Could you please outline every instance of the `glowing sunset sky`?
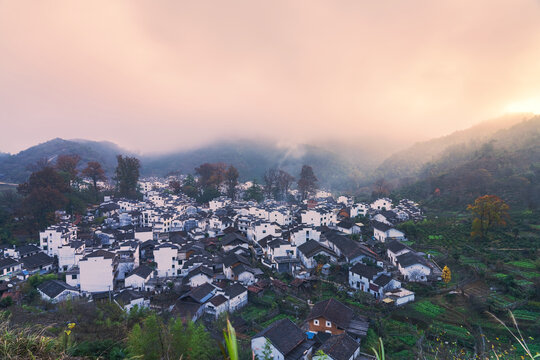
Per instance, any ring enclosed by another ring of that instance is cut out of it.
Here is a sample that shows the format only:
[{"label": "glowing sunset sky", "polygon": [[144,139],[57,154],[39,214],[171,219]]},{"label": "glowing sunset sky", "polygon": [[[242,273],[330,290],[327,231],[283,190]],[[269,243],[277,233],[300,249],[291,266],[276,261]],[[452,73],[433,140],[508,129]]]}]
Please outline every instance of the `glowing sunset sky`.
[{"label": "glowing sunset sky", "polygon": [[328,139],[349,140],[367,135],[414,140],[443,135],[510,111],[540,111],[540,2],[536,0],[360,1],[275,1],[22,1],[0,0],[0,151],[16,152],[35,144],[55,137],[111,140],[126,148],[148,152],[191,147],[225,137],[251,138],[266,137],[288,142],[302,142]]}]

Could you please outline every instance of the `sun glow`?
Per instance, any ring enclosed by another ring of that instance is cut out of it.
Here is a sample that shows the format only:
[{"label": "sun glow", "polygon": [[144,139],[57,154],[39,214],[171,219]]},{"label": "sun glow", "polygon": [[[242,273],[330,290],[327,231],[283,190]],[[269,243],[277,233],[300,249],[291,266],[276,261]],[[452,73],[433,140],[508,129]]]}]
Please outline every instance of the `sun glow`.
[{"label": "sun glow", "polygon": [[540,114],[540,97],[532,98],[515,102],[508,104],[505,108],[506,113],[527,113]]}]

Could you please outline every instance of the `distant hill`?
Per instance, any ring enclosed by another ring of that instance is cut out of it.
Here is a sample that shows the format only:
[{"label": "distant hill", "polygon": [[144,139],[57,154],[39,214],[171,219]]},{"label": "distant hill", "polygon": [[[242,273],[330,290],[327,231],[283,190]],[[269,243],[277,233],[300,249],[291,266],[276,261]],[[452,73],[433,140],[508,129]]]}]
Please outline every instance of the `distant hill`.
[{"label": "distant hill", "polygon": [[462,154],[468,154],[472,151],[476,150],[483,144],[494,136],[498,131],[506,129],[526,120],[533,118],[535,116],[528,114],[515,114],[488,121],[483,122],[468,129],[455,132],[449,135],[423,142],[419,142],[408,148],[402,151],[395,153],[380,164],[376,172],[377,176],[390,180],[417,176],[423,169],[426,164],[443,161],[445,157],[459,158]]},{"label": "distant hill", "polygon": [[[287,171],[293,176],[297,176],[303,164],[308,164],[312,166],[322,185],[329,188],[342,190],[354,188],[368,170],[374,168],[373,157],[364,152],[362,156],[355,156],[355,150],[344,146],[338,147],[326,146],[300,145],[293,147],[284,147],[268,142],[260,142],[241,140],[213,144],[196,149],[151,156],[137,156],[141,161],[141,176],[164,176],[173,172],[194,173],[194,168],[205,162],[221,162],[234,165],[239,171],[242,180],[262,179],[264,173],[267,169],[278,166]],[[20,183],[26,180],[31,172],[29,167],[44,158],[53,163],[60,154],[78,154],[81,158],[81,168],[89,161],[97,161],[101,163],[108,176],[112,176],[116,165],[116,154],[133,155],[110,142],[99,142],[83,140],[66,140],[57,138],[29,148],[17,154],[0,157],[0,181]]]},{"label": "distant hill", "polygon": [[143,157],[143,174],[161,176],[176,171],[184,173],[193,173],[194,168],[205,162],[221,162],[233,165],[238,169],[242,180],[262,179],[265,171],[272,167],[279,167],[287,171],[292,175],[297,177],[303,164],[308,164],[312,166],[322,185],[335,189],[349,189],[361,179],[364,170],[369,167],[369,156],[359,157],[354,162],[345,156],[326,148],[310,145],[299,145],[292,148],[278,146],[269,142],[237,141],[219,143],[192,150],[157,156]]},{"label": "distant hill", "polygon": [[527,207],[534,208],[540,206],[540,116],[535,116],[505,129],[501,129],[475,142],[463,143],[448,148],[440,154],[438,159],[420,166],[413,178],[408,177],[408,181],[401,180],[402,185],[395,191],[402,196],[410,197],[422,201],[435,207],[446,207],[463,208],[467,203],[471,203],[476,197],[486,194],[493,194],[498,195],[513,206],[520,208]]},{"label": "distant hill", "polygon": [[59,155],[69,155],[76,154],[81,156],[80,166],[82,167],[89,161],[99,161],[109,176],[112,174],[116,165],[116,161],[115,156],[120,153],[124,154],[129,153],[111,142],[99,142],[83,140],[67,140],[56,138],[29,148],[13,155],[0,156],[0,181],[21,183],[25,181],[31,173],[30,167],[34,164],[42,159],[46,159],[53,164]]}]

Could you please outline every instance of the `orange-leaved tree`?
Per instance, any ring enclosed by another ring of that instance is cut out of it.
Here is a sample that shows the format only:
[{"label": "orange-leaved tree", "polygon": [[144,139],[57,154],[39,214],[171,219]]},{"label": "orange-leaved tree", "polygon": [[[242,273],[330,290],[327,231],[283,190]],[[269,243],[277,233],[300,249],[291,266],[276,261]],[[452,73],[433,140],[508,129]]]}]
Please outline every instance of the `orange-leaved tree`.
[{"label": "orange-leaved tree", "polygon": [[509,217],[508,213],[509,207],[502,199],[495,195],[484,195],[476,199],[474,203],[467,206],[467,210],[471,211],[473,215],[472,229],[471,236],[474,238],[486,239],[489,231],[498,226],[505,226]]}]

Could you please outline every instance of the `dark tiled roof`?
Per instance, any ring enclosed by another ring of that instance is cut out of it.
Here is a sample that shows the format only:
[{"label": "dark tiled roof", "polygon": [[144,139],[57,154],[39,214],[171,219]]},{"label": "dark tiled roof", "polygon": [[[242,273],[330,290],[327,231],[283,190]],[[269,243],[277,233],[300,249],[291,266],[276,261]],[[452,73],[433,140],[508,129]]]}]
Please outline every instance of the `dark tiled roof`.
[{"label": "dark tiled roof", "polygon": [[350,270],[352,272],[368,279],[373,279],[374,276],[382,270],[383,269],[377,268],[379,267],[365,265],[360,263],[356,263]]},{"label": "dark tiled roof", "polygon": [[102,257],[108,259],[113,259],[115,255],[115,254],[105,250],[99,249],[87,255],[86,254],[86,258],[98,257]]},{"label": "dark tiled roof", "polygon": [[373,281],[376,285],[383,287],[387,285],[393,279],[389,276],[384,274],[381,274],[377,279]]},{"label": "dark tiled roof", "polygon": [[214,286],[209,283],[205,283],[205,284],[199,286],[191,290],[186,296],[188,296],[200,303],[210,294],[216,289],[215,286]]},{"label": "dark tiled roof", "polygon": [[141,265],[130,272],[127,276],[136,275],[144,279],[146,279],[153,271],[153,269],[145,265]]},{"label": "dark tiled roof", "polygon": [[114,299],[119,302],[123,304],[127,304],[131,303],[131,301],[145,297],[144,296],[144,295],[138,292],[131,290],[125,289],[118,294],[114,296]]},{"label": "dark tiled roof", "polygon": [[401,266],[402,267],[408,267],[417,264],[421,264],[427,266],[425,260],[420,256],[412,252],[408,252],[406,253],[401,255],[396,258],[396,260]]},{"label": "dark tiled roof", "polygon": [[225,293],[229,298],[233,298],[247,291],[247,289],[245,287],[238,283],[235,283],[228,286],[228,287],[224,289]]},{"label": "dark tiled roof", "polygon": [[299,246],[298,246],[297,250],[309,258],[313,256],[322,251],[332,255],[332,256],[336,256],[336,254],[331,250],[322,245],[318,242],[314,240],[308,240],[303,244]]},{"label": "dark tiled roof", "polygon": [[210,300],[210,303],[215,306],[219,306],[227,301],[227,298],[221,294],[214,297]]},{"label": "dark tiled roof", "polygon": [[39,285],[37,288],[39,290],[45,294],[51,299],[55,298],[65,290],[79,291],[78,289],[69,285],[63,281],[57,280],[49,280]]},{"label": "dark tiled roof", "polygon": [[223,263],[225,267],[230,267],[230,266],[235,264],[235,263],[239,262],[246,265],[250,265],[250,262],[244,257],[240,255],[233,253],[223,258]]},{"label": "dark tiled roof", "polygon": [[222,238],[221,241],[223,245],[230,245],[242,243],[248,243],[248,240],[243,236],[237,233],[229,233]]},{"label": "dark tiled roof", "polygon": [[349,360],[359,348],[360,344],[355,341],[352,337],[345,333],[341,334],[342,335],[333,336],[326,340],[323,344],[319,349],[321,350],[333,360]]},{"label": "dark tiled roof", "polygon": [[308,317],[308,320],[314,319],[322,317],[334,323],[341,328],[346,329],[354,315],[354,311],[339,301],[332,298],[328,300],[320,302],[315,304]]},{"label": "dark tiled roof", "polygon": [[21,261],[26,269],[33,269],[37,268],[41,266],[45,266],[49,265],[53,263],[53,258],[49,257],[47,254],[43,253],[37,253],[37,254],[21,258]]},{"label": "dark tiled roof", "polygon": [[32,244],[28,244],[26,245],[22,245],[17,247],[17,250],[19,254],[21,257],[31,253],[41,251],[41,249],[36,246]]},{"label": "dark tiled roof", "polygon": [[275,322],[254,337],[264,337],[268,339],[276,349],[286,356],[304,341],[305,341],[305,336],[301,329],[290,320],[287,318]]},{"label": "dark tiled roof", "polygon": [[372,227],[376,229],[384,232],[388,231],[388,230],[393,228],[393,227],[385,223],[384,223],[377,221],[372,221]]},{"label": "dark tiled roof", "polygon": [[402,243],[398,241],[392,241],[388,243],[387,248],[389,250],[395,254],[405,249],[412,250],[411,248]]},{"label": "dark tiled roof", "polygon": [[189,279],[194,276],[199,274],[203,274],[210,278],[213,278],[214,274],[213,270],[205,266],[199,266],[189,272],[186,276],[187,279]]},{"label": "dark tiled roof", "polygon": [[0,258],[0,269],[1,269],[13,266],[18,264],[19,262],[11,258]]}]

